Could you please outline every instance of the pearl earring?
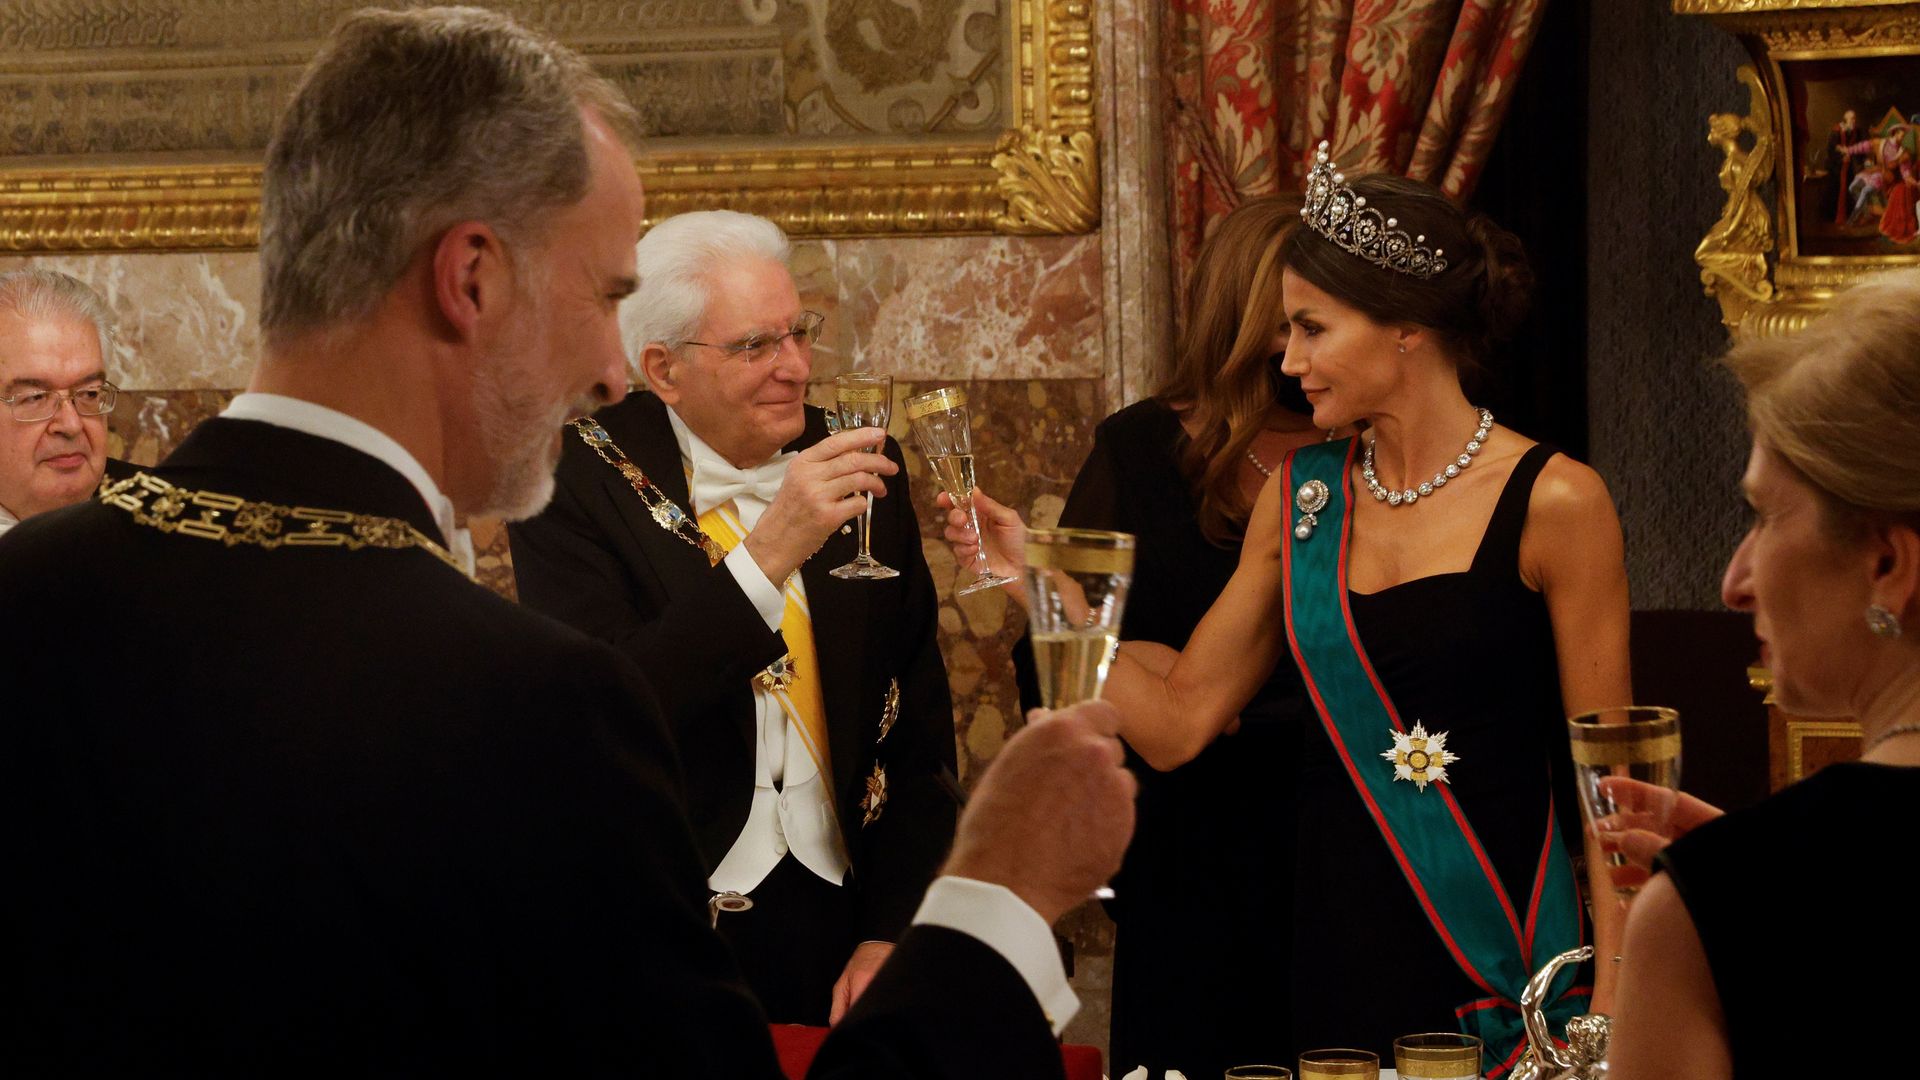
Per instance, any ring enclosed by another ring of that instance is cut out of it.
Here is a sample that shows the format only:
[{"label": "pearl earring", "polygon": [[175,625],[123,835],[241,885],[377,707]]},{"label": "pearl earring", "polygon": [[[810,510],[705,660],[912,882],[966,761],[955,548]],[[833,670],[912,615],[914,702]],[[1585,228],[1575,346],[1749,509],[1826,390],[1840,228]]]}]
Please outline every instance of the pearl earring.
[{"label": "pearl earring", "polygon": [[1868,627],[1873,634],[1882,638],[1895,639],[1902,635],[1903,629],[1897,616],[1885,607],[1877,604],[1868,605],[1865,614],[1865,620]]}]

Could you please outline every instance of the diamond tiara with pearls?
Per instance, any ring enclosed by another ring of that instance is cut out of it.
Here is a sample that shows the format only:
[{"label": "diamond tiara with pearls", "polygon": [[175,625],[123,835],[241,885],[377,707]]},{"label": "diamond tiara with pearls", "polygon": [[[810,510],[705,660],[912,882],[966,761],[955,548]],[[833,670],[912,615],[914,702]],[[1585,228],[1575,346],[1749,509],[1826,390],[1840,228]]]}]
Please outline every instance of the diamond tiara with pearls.
[{"label": "diamond tiara with pearls", "polygon": [[1367,206],[1365,197],[1356,194],[1330,162],[1329,144],[1323,140],[1317,147],[1314,166],[1309,173],[1301,216],[1307,225],[1340,248],[1381,267],[1426,280],[1448,268],[1443,249],[1427,249],[1424,235],[1411,235],[1399,228],[1397,220]]}]

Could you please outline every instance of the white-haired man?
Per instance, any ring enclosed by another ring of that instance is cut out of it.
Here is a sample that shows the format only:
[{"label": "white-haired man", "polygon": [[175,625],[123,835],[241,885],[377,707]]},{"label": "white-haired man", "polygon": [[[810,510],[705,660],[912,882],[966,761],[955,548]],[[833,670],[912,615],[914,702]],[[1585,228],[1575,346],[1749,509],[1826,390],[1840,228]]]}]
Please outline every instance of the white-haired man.
[{"label": "white-haired man", "polygon": [[0,403],[9,415],[0,415],[0,534],[27,517],[83,501],[97,489],[107,462],[105,415],[113,409],[117,392],[106,372],[114,322],[110,309],[86,283],[58,271],[30,268],[0,274]]},{"label": "white-haired man", "polygon": [[[305,73],[266,155],[262,229],[264,358],[230,412],[201,426],[155,472],[108,485],[99,500],[25,522],[0,539],[0,683],[8,687],[0,745],[0,860],[10,879],[0,894],[0,1059],[9,1075],[445,1073],[760,1078],[780,1075],[763,1018],[706,919],[701,866],[681,805],[669,737],[640,671],[612,650],[467,581],[457,522],[463,514],[530,514],[546,501],[562,418],[625,394],[617,305],[631,290],[644,200],[630,157],[631,108],[574,53],[476,8],[350,15]],[[1010,742],[978,787],[944,878],[870,992],[815,1059],[819,1076],[1042,1075],[1060,1069],[1022,945],[978,917],[1045,926],[1116,865],[1132,819],[1112,710],[1092,707],[1031,726]],[[142,655],[137,669],[103,668],[98,648],[51,629],[44,613],[108,611]],[[101,708],[73,709],[75,689],[106,687]]]},{"label": "white-haired man", "polygon": [[[938,602],[923,557],[898,446],[874,428],[829,435],[821,411],[803,403],[821,316],[803,309],[788,264],[789,242],[773,221],[727,210],[683,214],[654,225],[636,248],[639,288],[623,316],[650,389],[594,416],[600,434],[580,426],[566,432],[556,498],[543,516],[509,527],[520,600],[604,640],[645,666],[664,704],[688,781],[691,814],[712,890],[747,895],[753,906],[717,922],[774,1022],[819,1024],[839,1020],[906,928],[953,835],[956,807],[940,780],[955,767],[952,705],[935,633]],[[877,559],[902,573],[891,581],[840,580],[827,572],[853,555],[855,537],[842,527],[865,508],[868,494],[878,495],[870,534]],[[680,508],[681,520],[662,520],[665,505]]]}]

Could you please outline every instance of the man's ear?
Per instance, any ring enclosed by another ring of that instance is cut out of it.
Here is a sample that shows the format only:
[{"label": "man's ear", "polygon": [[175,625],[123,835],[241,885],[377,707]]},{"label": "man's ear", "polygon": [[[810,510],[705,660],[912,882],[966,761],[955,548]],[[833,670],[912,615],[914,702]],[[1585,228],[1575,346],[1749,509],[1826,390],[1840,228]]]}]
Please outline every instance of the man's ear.
[{"label": "man's ear", "polygon": [[676,351],[668,348],[660,342],[650,342],[643,347],[638,358],[639,373],[652,392],[669,406],[677,405],[682,396],[678,381],[682,367],[688,361]]},{"label": "man's ear", "polygon": [[505,312],[513,292],[513,271],[500,238],[484,222],[459,222],[444,233],[433,251],[432,282],[434,302],[455,338],[469,342],[477,336],[485,319]]}]

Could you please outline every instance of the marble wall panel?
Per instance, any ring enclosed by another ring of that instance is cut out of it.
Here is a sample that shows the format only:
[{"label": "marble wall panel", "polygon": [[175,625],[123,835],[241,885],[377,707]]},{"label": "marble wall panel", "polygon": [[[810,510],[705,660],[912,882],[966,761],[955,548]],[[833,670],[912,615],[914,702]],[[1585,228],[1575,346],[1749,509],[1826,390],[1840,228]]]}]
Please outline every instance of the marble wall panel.
[{"label": "marble wall panel", "polygon": [[815,361],[817,377],[853,368],[890,372],[903,379],[952,378],[1013,380],[1101,378],[1103,370],[1102,270],[1098,235],[1071,237],[953,237],[904,242],[883,239],[822,242],[832,253],[843,338]]},{"label": "marble wall panel", "polygon": [[245,386],[259,350],[258,306],[260,287],[259,262],[251,251],[199,254],[62,255],[0,258],[0,273],[32,265],[68,273],[92,285],[113,309],[119,324],[115,352],[108,365],[112,381],[126,390],[221,390]]}]

